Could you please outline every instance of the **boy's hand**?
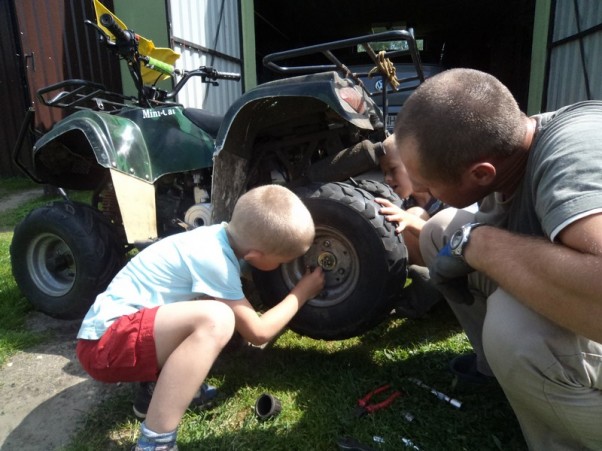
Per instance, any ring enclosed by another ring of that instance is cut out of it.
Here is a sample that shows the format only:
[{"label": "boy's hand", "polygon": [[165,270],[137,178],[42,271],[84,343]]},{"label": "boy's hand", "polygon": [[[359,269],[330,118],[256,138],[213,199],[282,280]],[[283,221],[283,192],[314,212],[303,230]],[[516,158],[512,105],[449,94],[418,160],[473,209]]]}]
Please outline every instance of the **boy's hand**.
[{"label": "boy's hand", "polygon": [[321,267],[316,267],[313,271],[308,268],[303,276],[293,290],[297,296],[305,301],[317,296],[323,289],[325,284],[325,276]]},{"label": "boy's hand", "polygon": [[388,222],[397,223],[395,230],[396,233],[401,233],[406,227],[414,222],[416,222],[417,216],[406,211],[395,205],[388,200],[383,198],[375,198],[376,202],[383,207],[378,212],[383,215]]}]

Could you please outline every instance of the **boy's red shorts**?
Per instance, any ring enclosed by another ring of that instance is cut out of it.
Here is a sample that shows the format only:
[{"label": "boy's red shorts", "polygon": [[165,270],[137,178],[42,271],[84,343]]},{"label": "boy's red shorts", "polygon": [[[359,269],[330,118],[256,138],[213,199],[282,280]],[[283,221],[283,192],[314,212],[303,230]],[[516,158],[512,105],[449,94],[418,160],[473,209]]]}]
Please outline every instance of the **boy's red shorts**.
[{"label": "boy's red shorts", "polygon": [[143,309],[133,314],[119,318],[111,325],[99,340],[78,340],[76,350],[77,356],[82,366],[94,379],[104,382],[133,382],[156,381],[159,373],[154,336],[154,326],[155,318],[158,307],[150,309]]}]

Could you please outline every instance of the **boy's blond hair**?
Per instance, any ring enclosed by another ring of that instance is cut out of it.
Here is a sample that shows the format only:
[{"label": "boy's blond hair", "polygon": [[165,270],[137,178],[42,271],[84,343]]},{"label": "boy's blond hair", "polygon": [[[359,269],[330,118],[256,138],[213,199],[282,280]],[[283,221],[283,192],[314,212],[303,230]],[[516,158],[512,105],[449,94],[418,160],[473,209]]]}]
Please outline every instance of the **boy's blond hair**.
[{"label": "boy's blond hair", "polygon": [[286,257],[293,257],[300,256],[307,252],[313,241],[315,234],[314,224],[310,213],[298,196],[288,189],[278,185],[266,185],[250,190],[240,197],[236,204],[230,221],[228,225],[228,232],[238,247],[245,251],[253,249],[264,253]]}]

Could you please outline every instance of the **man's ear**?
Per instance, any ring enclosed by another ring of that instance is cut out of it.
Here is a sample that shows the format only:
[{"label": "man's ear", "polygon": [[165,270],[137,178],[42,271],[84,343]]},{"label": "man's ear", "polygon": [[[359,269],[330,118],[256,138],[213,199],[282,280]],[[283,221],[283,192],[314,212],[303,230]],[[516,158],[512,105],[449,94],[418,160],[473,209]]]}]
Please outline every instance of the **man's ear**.
[{"label": "man's ear", "polygon": [[468,172],[471,179],[474,183],[480,186],[485,186],[489,185],[493,183],[496,176],[496,170],[495,166],[488,162],[477,162],[470,167]]}]

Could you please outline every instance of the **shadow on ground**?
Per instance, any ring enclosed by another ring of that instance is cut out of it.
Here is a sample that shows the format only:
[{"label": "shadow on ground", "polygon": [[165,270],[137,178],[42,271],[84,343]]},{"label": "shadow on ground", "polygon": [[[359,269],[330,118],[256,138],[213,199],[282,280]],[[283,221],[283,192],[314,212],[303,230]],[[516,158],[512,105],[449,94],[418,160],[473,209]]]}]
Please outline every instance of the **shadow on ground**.
[{"label": "shadow on ground", "polygon": [[58,449],[68,444],[83,418],[103,401],[125,387],[104,384],[91,380],[80,367],[75,355],[75,337],[81,321],[56,320],[37,312],[32,312],[28,318],[27,329],[47,334],[45,342],[26,351],[17,353],[0,369],[0,450],[16,450],[45,451]]}]

